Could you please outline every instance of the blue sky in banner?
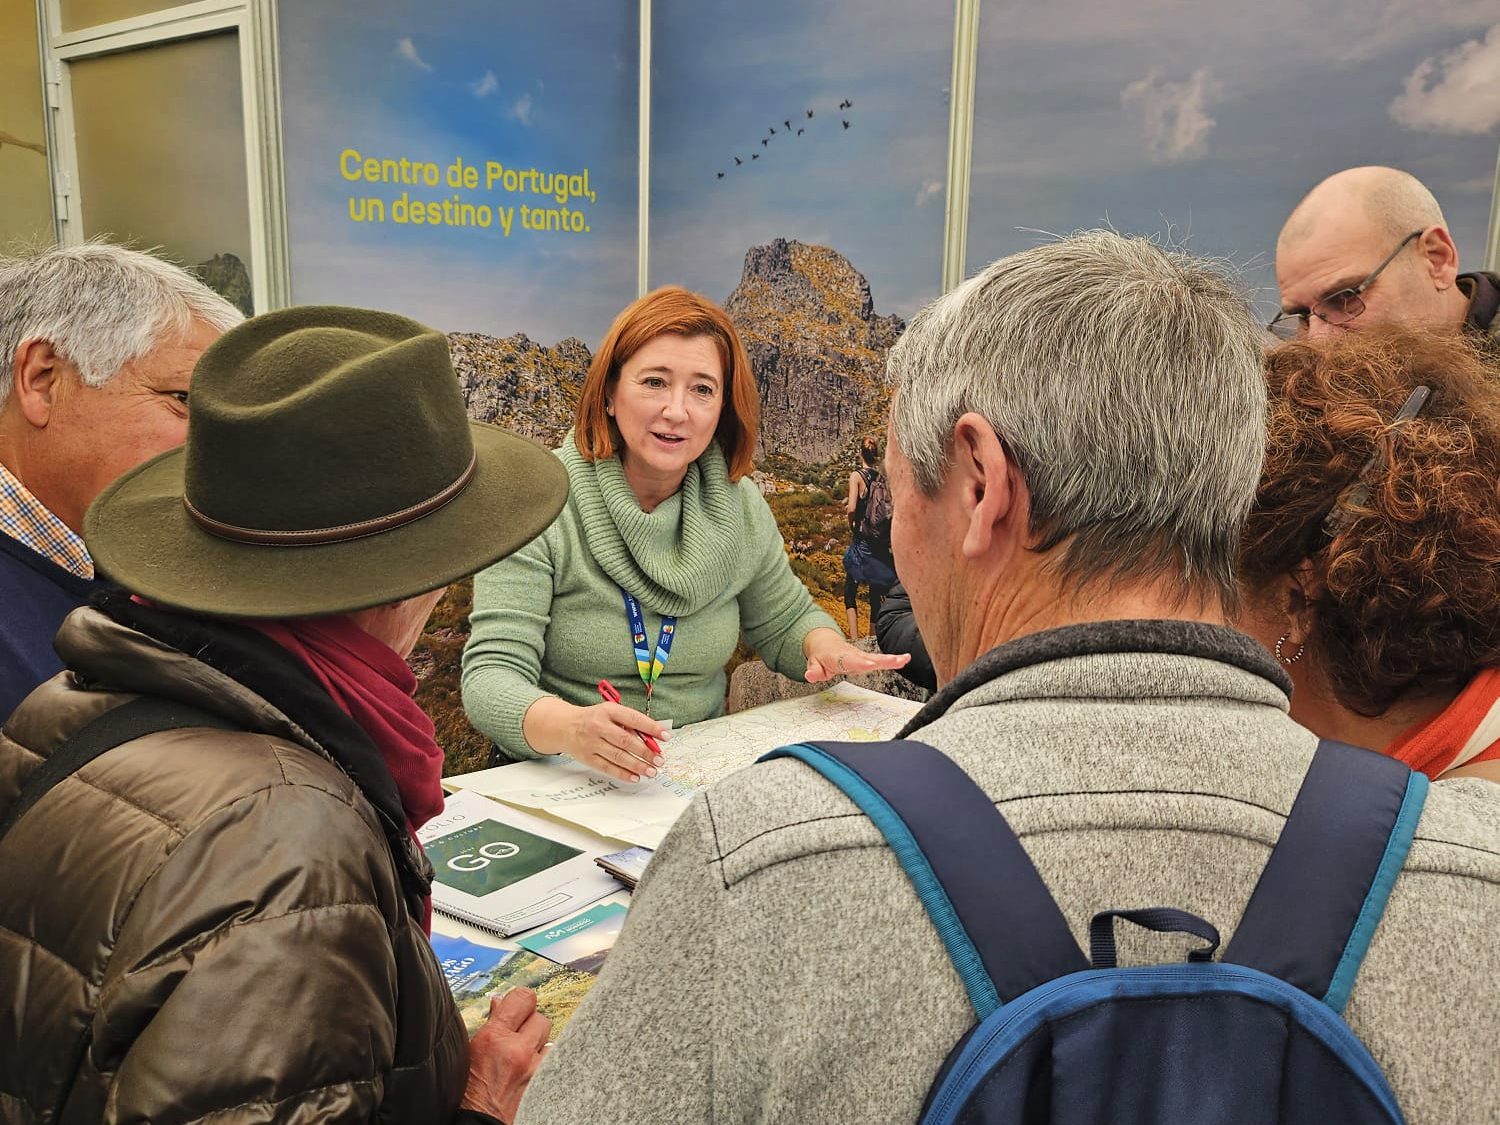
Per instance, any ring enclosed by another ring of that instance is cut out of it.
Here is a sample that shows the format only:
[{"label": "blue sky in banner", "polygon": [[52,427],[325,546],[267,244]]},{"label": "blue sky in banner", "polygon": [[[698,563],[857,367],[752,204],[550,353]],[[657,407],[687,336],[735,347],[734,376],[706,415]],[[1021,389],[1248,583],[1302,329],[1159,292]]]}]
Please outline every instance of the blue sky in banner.
[{"label": "blue sky in banner", "polygon": [[[638,6],[635,0],[371,0],[355,5],[334,0],[302,0],[281,6],[279,15],[294,300],[370,305],[408,314],[442,329],[508,335],[520,331],[546,345],[572,334],[595,346],[614,315],[636,292]],[[439,184],[349,180],[346,171],[361,175],[362,162],[342,158],[347,149],[369,158],[431,162],[439,170]],[[595,199],[556,198],[571,185],[509,179],[501,170],[486,190],[492,162],[513,172],[588,174]],[[394,208],[403,195],[436,205],[417,226],[409,209]],[[447,181],[456,158],[475,169],[473,187]],[[350,200],[380,199],[384,212],[365,206],[361,223],[350,218]],[[509,238],[501,208],[511,208]],[[522,229],[527,220],[548,229]]]},{"label": "blue sky in banner", "polygon": [[1288,212],[1314,183],[1340,168],[1375,163],[1404,167],[1428,184],[1443,206],[1466,269],[1481,267],[1500,136],[1500,0],[1326,0],[1312,9],[1297,0],[1234,5],[1158,0],[1134,4],[1063,0],[986,3],[982,7],[967,270],[971,273],[995,258],[1037,244],[1045,235],[1098,225],[1168,237],[1197,252],[1228,257],[1265,312],[1276,304],[1273,262],[1276,235]]},{"label": "blue sky in banner", "polygon": [[940,288],[954,5],[946,0],[768,0],[752,5],[739,0],[654,0],[653,57],[650,283],[682,283],[722,302],[738,282],[746,250],[779,236],[829,246],[846,255],[871,283],[876,311],[909,315]]}]

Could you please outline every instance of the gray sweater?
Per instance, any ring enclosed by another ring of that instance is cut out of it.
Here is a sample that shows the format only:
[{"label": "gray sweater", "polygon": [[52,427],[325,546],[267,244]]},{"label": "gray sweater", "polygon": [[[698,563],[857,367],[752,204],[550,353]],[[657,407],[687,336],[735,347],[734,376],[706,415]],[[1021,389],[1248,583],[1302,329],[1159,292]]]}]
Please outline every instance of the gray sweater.
[{"label": "gray sweater", "polygon": [[[913,1122],[941,1062],[972,1022],[967,998],[915,893],[878,832],[843,794],[802,763],[781,759],[745,770],[699,795],[665,841],[638,892],[619,943],[593,989],[534,1081],[520,1112],[521,1125],[664,1125],[676,1122]],[[1021,639],[985,655],[923,709],[907,732],[950,754],[989,793],[1019,835],[1085,948],[1087,921],[1098,910],[1168,904],[1199,914],[1219,926],[1226,944],[1283,824],[1314,750],[1315,738],[1287,717],[1289,682],[1261,646],[1228,629],[1171,622],[1122,622],[1061,629]],[[1436,783],[1345,1014],[1383,1068],[1412,1125],[1500,1121],[1500,787],[1472,779]],[[1121,964],[1182,960],[1190,941],[1119,927]]]}]

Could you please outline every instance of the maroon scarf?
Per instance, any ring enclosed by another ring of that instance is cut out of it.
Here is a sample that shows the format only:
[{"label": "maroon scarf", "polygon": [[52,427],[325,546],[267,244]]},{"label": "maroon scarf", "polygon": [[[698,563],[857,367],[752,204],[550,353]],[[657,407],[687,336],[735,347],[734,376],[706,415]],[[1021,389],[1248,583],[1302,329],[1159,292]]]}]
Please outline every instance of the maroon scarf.
[{"label": "maroon scarf", "polygon": [[[398,787],[409,830],[413,833],[443,809],[444,795],[440,782],[444,757],[436,742],[433,722],[413,700],[417,679],[398,654],[363,630],[347,616],[269,621],[245,620],[241,622],[267,636],[304,662],[333,700],[370,736]],[[424,927],[430,931],[431,906],[429,898],[424,914]]]}]

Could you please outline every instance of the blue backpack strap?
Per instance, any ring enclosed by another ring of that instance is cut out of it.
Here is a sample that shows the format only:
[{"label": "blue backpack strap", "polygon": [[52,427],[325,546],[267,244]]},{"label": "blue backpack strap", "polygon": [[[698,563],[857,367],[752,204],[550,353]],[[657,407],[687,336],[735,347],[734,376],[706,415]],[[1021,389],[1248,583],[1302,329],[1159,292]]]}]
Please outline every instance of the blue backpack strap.
[{"label": "blue backpack strap", "polygon": [[933,747],[912,740],[878,743],[811,743],[779,748],[760,760],[791,756],[815,768],[848,795],[880,829],[913,884],[939,934],[981,1021],[999,1006],[1045,982],[1089,967],[1063,916],[1013,831],[988,797],[956,763]]},{"label": "blue backpack strap", "polygon": [[1428,779],[1393,758],[1328,740],[1321,742],[1280,836],[1222,959],[1275,975],[1341,1012],[1412,842],[1428,789]]}]

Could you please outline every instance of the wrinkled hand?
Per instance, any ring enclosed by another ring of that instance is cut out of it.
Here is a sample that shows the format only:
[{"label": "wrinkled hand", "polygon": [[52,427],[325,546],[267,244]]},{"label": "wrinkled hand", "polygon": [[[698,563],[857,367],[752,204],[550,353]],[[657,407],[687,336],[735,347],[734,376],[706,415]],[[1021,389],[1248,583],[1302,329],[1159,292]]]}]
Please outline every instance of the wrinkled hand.
[{"label": "wrinkled hand", "polygon": [[898,669],[910,662],[910,654],[890,654],[865,652],[848,643],[840,634],[830,629],[819,629],[809,634],[803,648],[808,659],[805,678],[809,683],[820,682],[842,675],[852,675],[882,669]]},{"label": "wrinkled hand", "polygon": [[551,1026],[549,1020],[536,1010],[536,995],[532,990],[517,987],[500,997],[492,997],[488,1020],[470,1042],[468,1079],[461,1107],[490,1115],[509,1125],[514,1121],[522,1097],[532,1077],[542,1060]]},{"label": "wrinkled hand", "polygon": [[622,704],[601,703],[587,707],[578,707],[570,718],[556,751],[568,754],[592,770],[628,782],[637,782],[644,776],[654,776],[663,759],[654,755],[637,732],[648,734],[660,740],[668,736],[667,728],[638,711]]}]

